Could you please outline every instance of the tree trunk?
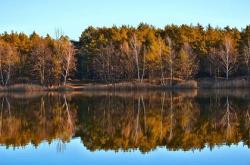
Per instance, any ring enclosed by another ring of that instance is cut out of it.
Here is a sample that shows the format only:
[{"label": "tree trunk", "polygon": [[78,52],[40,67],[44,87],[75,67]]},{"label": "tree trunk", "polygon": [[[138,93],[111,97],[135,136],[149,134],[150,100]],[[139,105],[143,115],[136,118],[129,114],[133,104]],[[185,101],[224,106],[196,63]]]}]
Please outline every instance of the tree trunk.
[{"label": "tree trunk", "polygon": [[140,82],[142,83],[144,78],[145,70],[145,54],[143,52],[143,68]]},{"label": "tree trunk", "polygon": [[249,66],[247,66],[247,79],[249,82],[249,74],[250,70]]},{"label": "tree trunk", "polygon": [[10,65],[8,65],[7,77],[6,78],[5,85],[6,87],[10,78],[10,71],[11,73]]},{"label": "tree trunk", "polygon": [[138,53],[136,51],[136,59],[137,73],[137,77],[140,82],[140,75],[139,64]]},{"label": "tree trunk", "polygon": [[171,62],[170,73],[170,85],[172,88],[173,84],[173,67]]}]

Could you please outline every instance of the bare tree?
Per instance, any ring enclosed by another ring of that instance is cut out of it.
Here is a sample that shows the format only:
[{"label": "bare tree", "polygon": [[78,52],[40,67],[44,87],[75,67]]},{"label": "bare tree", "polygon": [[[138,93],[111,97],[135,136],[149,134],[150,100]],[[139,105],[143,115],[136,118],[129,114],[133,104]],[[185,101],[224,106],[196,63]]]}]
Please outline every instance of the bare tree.
[{"label": "bare tree", "polygon": [[161,39],[158,39],[159,49],[159,54],[161,62],[160,60],[161,77],[161,85],[165,85],[166,84],[164,78],[165,77],[164,70],[164,66],[163,68],[164,64],[164,60],[162,54],[163,50],[162,49],[162,44],[160,40]]},{"label": "bare tree", "polygon": [[52,53],[50,49],[49,49],[44,41],[40,40],[35,42],[32,49],[31,54],[33,58],[34,63],[33,68],[34,71],[39,73],[40,83],[43,85],[45,81],[46,72],[48,68],[46,67],[48,63],[49,59],[50,58]]},{"label": "bare tree", "polygon": [[55,28],[55,39],[58,40],[64,35],[62,28]]},{"label": "bare tree", "polygon": [[245,46],[243,50],[244,60],[245,63],[247,67],[247,72],[248,78],[249,80],[250,66],[250,38],[248,38],[247,44]]},{"label": "bare tree", "polygon": [[75,69],[75,50],[74,46],[68,39],[68,38],[63,35],[63,33],[62,29],[57,28],[56,30],[55,28],[55,35],[57,43],[57,47],[58,53],[61,58],[60,57],[61,63],[61,68],[62,66],[61,73],[61,74],[63,78],[63,85],[66,85],[67,81],[67,78],[71,70]]},{"label": "bare tree", "polygon": [[[141,49],[141,44],[138,42],[136,34],[134,33],[132,36],[131,40],[131,44],[133,52],[133,56],[136,64],[137,72],[137,78],[140,82],[142,78],[141,79],[140,69],[139,60],[139,56]],[[145,59],[144,57],[143,63],[145,63]]]},{"label": "bare tree", "polygon": [[112,58],[111,58],[114,53],[115,52],[113,43],[111,41],[109,44],[104,47],[105,46],[101,45],[100,50],[100,52],[96,54],[95,59],[95,60],[97,63],[96,70],[99,75],[102,75],[103,79],[107,82],[113,81],[113,78],[111,74],[112,74],[113,70]]},{"label": "bare tree", "polygon": [[236,61],[236,56],[235,49],[234,47],[232,38],[228,36],[225,36],[223,43],[224,49],[221,50],[219,54],[219,57],[222,68],[224,71],[226,75],[226,79],[228,80],[229,75],[235,67]]},{"label": "bare tree", "polygon": [[61,59],[62,73],[61,73],[63,77],[63,85],[66,85],[67,79],[70,72],[72,70],[75,68],[75,51],[74,47],[70,41],[67,40],[62,42],[62,50],[61,54],[62,58]]},{"label": "bare tree", "polygon": [[172,41],[170,37],[167,37],[166,39],[168,43],[169,49],[169,54],[168,58],[167,62],[168,61],[170,76],[170,84],[171,86],[173,85],[173,81],[174,65],[176,57],[176,54],[174,50]]},{"label": "bare tree", "polygon": [[5,86],[8,85],[11,75],[13,66],[19,62],[19,57],[17,52],[15,48],[9,44],[3,41],[0,41],[0,74],[1,84]]},{"label": "bare tree", "polygon": [[142,64],[143,62],[142,67],[142,73],[140,82],[143,82],[144,77],[145,73],[145,60],[146,52],[146,48],[144,44],[143,49],[143,59]]},{"label": "bare tree", "polygon": [[188,43],[184,43],[183,47],[182,48],[179,53],[178,62],[178,75],[182,78],[187,79],[191,77],[197,73],[199,65],[198,64],[199,61],[198,60],[195,53],[192,50],[192,49]]},{"label": "bare tree", "polygon": [[212,69],[214,72],[215,79],[216,81],[217,77],[219,77],[220,71],[220,61],[218,61],[219,55],[219,53],[217,49],[213,48],[212,48],[209,53],[208,59],[210,64],[210,75],[212,75]]}]

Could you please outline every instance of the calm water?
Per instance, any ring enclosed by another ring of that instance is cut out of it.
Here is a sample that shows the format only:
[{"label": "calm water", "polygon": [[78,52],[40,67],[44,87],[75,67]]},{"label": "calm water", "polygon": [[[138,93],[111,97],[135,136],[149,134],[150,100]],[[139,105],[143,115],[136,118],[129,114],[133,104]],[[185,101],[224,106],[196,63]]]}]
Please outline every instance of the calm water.
[{"label": "calm water", "polygon": [[120,93],[67,93],[63,94],[55,93],[11,94],[0,94],[0,164],[77,164],[169,164],[250,164],[250,91],[233,91],[221,90],[219,91],[188,91],[176,92]]}]

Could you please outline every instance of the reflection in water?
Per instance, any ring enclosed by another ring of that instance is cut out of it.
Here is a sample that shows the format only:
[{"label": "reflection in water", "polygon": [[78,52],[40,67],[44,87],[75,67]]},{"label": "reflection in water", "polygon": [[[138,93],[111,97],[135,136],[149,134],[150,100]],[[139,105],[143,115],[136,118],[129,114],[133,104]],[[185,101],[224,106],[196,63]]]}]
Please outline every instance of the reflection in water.
[{"label": "reflection in water", "polygon": [[[69,141],[74,134],[75,125],[76,117],[76,108],[72,106],[69,107],[65,96],[42,96],[37,97],[33,98],[15,98],[8,96],[4,96],[1,98],[0,121],[0,143],[7,146],[13,146],[13,147],[26,145],[31,142],[35,146],[39,145],[43,140],[50,142],[54,139],[59,139],[63,142]],[[59,144],[58,148],[62,148]]]},{"label": "reflection in water", "polygon": [[25,146],[30,143],[37,146],[44,141],[52,142],[52,140],[57,140],[57,151],[62,152],[66,149],[65,142],[69,142],[73,137],[80,137],[83,144],[88,149],[92,151],[97,150],[112,150],[116,151],[120,150],[127,151],[138,149],[142,152],[147,152],[153,150],[157,147],[165,147],[170,150],[185,150],[202,149],[206,146],[213,148],[218,145],[226,145],[237,144],[242,141],[245,145],[249,146],[250,132],[250,109],[249,96],[245,95],[240,95],[236,92],[213,92],[201,91],[197,92],[189,91],[176,93],[172,92],[134,93],[103,93],[95,94],[91,93],[61,94],[50,93],[26,97],[21,95],[0,95],[0,144],[7,147],[12,146],[14,147]]}]

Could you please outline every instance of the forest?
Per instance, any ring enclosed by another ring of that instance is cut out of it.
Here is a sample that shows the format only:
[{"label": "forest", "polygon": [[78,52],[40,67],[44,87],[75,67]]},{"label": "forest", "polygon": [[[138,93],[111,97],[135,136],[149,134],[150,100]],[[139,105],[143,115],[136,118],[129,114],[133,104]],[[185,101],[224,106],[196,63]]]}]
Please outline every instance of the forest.
[{"label": "forest", "polygon": [[141,22],[137,27],[126,26],[116,27],[118,26],[96,28],[91,26],[84,30],[79,38],[79,41],[72,41],[66,36],[57,34],[55,38],[48,36],[40,36],[35,32],[30,35],[14,32],[9,33],[5,32],[0,35],[0,82],[2,86],[6,86],[10,84],[27,83],[31,83],[43,85],[65,85],[68,79],[86,81],[106,83],[128,82],[135,81],[141,82],[148,81],[156,81],[163,85],[172,85],[175,80],[194,80],[207,79],[216,80],[219,78],[225,80],[238,78],[242,78],[248,80],[250,69],[250,26],[240,29],[228,27],[223,28],[208,26],[204,27],[199,24],[195,25],[166,25],[165,28],[158,28]]}]

